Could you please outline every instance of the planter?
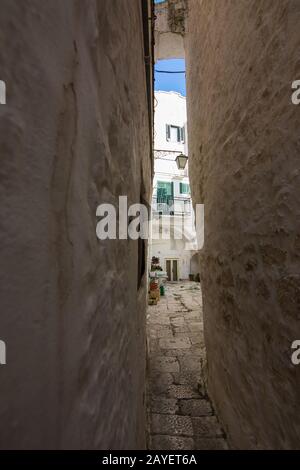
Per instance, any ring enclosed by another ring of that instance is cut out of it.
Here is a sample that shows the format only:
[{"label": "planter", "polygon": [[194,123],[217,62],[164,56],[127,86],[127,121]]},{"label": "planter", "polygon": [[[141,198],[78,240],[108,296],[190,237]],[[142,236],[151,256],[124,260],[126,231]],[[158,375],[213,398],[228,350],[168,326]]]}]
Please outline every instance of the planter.
[{"label": "planter", "polygon": [[150,281],[150,290],[154,290],[158,289],[158,282],[156,282],[152,281],[151,283]]}]

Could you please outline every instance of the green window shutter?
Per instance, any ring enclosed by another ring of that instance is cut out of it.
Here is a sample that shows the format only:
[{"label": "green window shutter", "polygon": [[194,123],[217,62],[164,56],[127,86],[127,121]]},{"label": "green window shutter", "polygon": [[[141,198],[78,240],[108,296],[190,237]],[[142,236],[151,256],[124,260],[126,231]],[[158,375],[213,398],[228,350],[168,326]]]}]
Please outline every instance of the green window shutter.
[{"label": "green window shutter", "polygon": [[185,127],[182,127],[181,130],[181,140],[184,144],[185,140]]},{"label": "green window shutter", "polygon": [[173,190],[173,182],[169,182],[159,181],[157,183],[157,188],[159,189],[163,189],[165,190],[167,195],[173,195],[174,191]]},{"label": "green window shutter", "polygon": [[157,202],[164,203],[162,202],[167,202],[173,199],[174,190],[174,186],[173,182],[168,182],[158,181],[157,184]]},{"label": "green window shutter", "polygon": [[160,203],[164,202],[164,201],[166,197],[166,193],[164,188],[157,188],[157,202]]},{"label": "green window shutter", "polygon": [[185,183],[180,183],[180,193],[183,194],[190,194],[190,188],[189,184]]},{"label": "green window shutter", "polygon": [[170,125],[166,124],[166,140],[169,141],[171,137],[170,129]]}]

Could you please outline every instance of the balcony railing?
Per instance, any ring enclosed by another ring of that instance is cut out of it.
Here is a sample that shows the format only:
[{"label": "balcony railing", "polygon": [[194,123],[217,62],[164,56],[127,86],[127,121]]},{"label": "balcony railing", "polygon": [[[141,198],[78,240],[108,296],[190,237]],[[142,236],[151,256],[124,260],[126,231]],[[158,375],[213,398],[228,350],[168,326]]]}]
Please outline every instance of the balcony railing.
[{"label": "balcony railing", "polygon": [[152,214],[176,216],[189,215],[191,214],[191,198],[184,198],[168,196],[160,197],[162,196],[154,196],[152,199]]}]

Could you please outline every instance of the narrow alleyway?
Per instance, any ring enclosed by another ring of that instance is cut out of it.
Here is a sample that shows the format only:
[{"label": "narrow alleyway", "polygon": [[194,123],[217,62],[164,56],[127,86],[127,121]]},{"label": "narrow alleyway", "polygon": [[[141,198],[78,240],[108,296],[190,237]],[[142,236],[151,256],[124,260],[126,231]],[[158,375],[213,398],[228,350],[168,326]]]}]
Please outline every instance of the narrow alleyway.
[{"label": "narrow alleyway", "polygon": [[202,372],[205,356],[202,315],[202,300],[200,284],[192,282],[174,283],[168,283],[165,296],[161,298],[157,305],[148,307],[147,324],[148,350],[148,384],[149,448],[155,450],[227,449],[224,436],[205,391],[205,386]]}]

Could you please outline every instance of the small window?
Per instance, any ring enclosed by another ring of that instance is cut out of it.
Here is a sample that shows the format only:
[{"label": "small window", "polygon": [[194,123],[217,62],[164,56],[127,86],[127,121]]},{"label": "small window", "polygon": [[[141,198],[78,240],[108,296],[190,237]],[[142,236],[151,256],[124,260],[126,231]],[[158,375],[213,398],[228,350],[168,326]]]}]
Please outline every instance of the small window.
[{"label": "small window", "polygon": [[173,182],[170,182],[158,181],[157,186],[157,202],[160,203],[166,203],[168,204],[173,201],[174,190],[174,186]]},{"label": "small window", "polygon": [[185,131],[184,127],[182,127],[166,124],[166,140],[172,142],[184,142],[185,140]]},{"label": "small window", "polygon": [[190,185],[187,183],[180,183],[180,194],[190,194]]}]

